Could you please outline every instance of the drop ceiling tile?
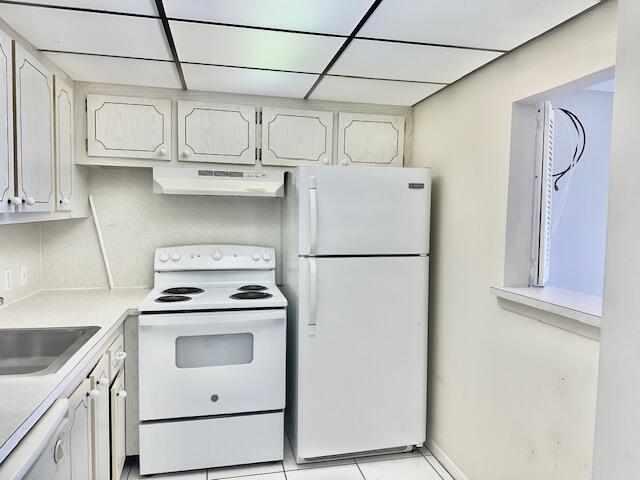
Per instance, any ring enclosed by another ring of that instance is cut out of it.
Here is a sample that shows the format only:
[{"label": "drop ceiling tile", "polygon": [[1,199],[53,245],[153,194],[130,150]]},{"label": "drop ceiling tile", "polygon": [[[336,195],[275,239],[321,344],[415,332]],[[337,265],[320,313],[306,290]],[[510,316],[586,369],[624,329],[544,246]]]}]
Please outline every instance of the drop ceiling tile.
[{"label": "drop ceiling tile", "polygon": [[319,73],[323,70],[343,43],[345,38],[268,31],[252,29],[212,25],[178,21],[171,21],[170,23],[178,54],[181,61],[189,62],[251,67]]},{"label": "drop ceiling tile", "polygon": [[224,23],[257,26],[261,27],[349,35],[372,4],[373,0],[245,0],[164,0],[165,10],[169,17]]},{"label": "drop ceiling tile", "polygon": [[303,98],[306,93],[318,77],[318,75],[268,71],[254,69],[221,67],[206,65],[198,65],[183,63],[182,65],[187,85],[190,90],[196,90],[285,97]]},{"label": "drop ceiling tile", "polygon": [[174,62],[165,62],[107,57],[79,54],[55,53],[46,53],[49,58],[72,78],[77,81],[116,84],[171,88],[182,88]]},{"label": "drop ceiling tile", "polygon": [[597,4],[599,0],[492,0],[470,1],[414,0],[384,0],[357,35],[361,37],[370,37],[483,48],[509,50],[542,33],[577,14],[591,6]]},{"label": "drop ceiling tile", "polygon": [[137,57],[160,59],[172,59],[160,20],[156,19],[75,11],[0,3],[0,17],[36,47],[40,49]]},{"label": "drop ceiling tile", "polygon": [[474,50],[386,42],[355,39],[347,48],[338,60],[329,73],[336,74],[388,79],[451,83],[462,76],[501,55],[500,53]]},{"label": "drop ceiling tile", "polygon": [[31,3],[45,5],[70,7],[126,13],[131,13],[145,15],[157,16],[157,12],[154,0],[34,0],[26,3]]},{"label": "drop ceiling tile", "polygon": [[380,80],[325,76],[310,96],[311,99],[355,102],[363,103],[410,106],[445,87],[442,85],[437,85],[421,83]]}]

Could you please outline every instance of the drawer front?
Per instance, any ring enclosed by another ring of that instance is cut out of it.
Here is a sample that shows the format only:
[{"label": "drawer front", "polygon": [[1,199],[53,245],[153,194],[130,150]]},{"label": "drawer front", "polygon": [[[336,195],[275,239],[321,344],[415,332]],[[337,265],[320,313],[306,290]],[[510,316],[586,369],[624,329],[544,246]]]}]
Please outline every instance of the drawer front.
[{"label": "drawer front", "polygon": [[157,422],[140,425],[140,471],[142,475],[263,462],[283,460],[283,412],[168,422]]},{"label": "drawer front", "polygon": [[121,335],[116,338],[107,351],[109,366],[109,381],[113,382],[117,375],[123,368],[125,363],[126,353],[124,349],[124,336]]}]

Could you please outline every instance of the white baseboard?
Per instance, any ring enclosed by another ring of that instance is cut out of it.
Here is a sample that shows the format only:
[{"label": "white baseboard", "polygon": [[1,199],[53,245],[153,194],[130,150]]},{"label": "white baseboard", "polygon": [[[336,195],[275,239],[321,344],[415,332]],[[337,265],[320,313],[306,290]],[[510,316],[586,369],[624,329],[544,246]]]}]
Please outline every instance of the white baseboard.
[{"label": "white baseboard", "polygon": [[451,475],[456,480],[470,480],[455,464],[443,451],[432,439],[428,439],[426,443],[429,450],[433,455]]}]

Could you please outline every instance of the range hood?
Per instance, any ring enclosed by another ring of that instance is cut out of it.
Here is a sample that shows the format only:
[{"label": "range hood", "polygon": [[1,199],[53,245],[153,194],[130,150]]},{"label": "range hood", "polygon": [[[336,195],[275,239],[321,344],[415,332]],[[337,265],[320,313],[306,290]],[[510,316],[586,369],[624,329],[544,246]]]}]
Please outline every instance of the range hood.
[{"label": "range hood", "polygon": [[188,195],[210,195],[245,196],[284,197],[284,171],[249,171],[218,169],[170,167],[153,167],[153,193]]}]

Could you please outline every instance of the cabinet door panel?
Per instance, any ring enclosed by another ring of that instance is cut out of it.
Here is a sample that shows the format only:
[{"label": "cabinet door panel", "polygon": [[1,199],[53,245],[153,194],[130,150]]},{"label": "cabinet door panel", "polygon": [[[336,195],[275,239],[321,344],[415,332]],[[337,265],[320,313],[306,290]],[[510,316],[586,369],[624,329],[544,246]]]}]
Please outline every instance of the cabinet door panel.
[{"label": "cabinet door panel", "polygon": [[17,163],[18,193],[23,199],[23,204],[19,207],[19,211],[30,212],[52,211],[54,199],[53,176],[53,147],[54,143],[53,120],[53,75],[18,44],[15,44],[15,99],[16,157]]},{"label": "cabinet door panel", "polygon": [[5,33],[0,30],[0,212],[13,212],[14,208],[9,199],[14,195],[14,167],[13,132],[13,95],[12,52],[11,41]]},{"label": "cabinet door panel", "polygon": [[71,396],[69,399],[69,426],[70,430],[69,441],[69,449],[71,465],[71,480],[86,480],[92,478],[92,432],[91,401],[89,396],[90,386],[90,381],[87,377]]},{"label": "cabinet door panel", "polygon": [[73,89],[58,78],[55,78],[55,118],[56,186],[56,209],[63,211],[70,211],[72,207],[71,203],[73,186]]},{"label": "cabinet door panel", "polygon": [[110,401],[109,396],[108,357],[104,354],[90,375],[91,389],[99,392],[97,397],[92,400],[92,446],[93,480],[110,480],[110,433],[109,413]]},{"label": "cabinet door panel", "polygon": [[255,164],[255,110],[254,106],[225,105],[197,102],[180,102],[178,104],[178,126],[179,160],[187,161],[244,164]]},{"label": "cabinet door panel", "polygon": [[111,480],[119,480],[123,469],[126,456],[126,435],[125,430],[126,392],[124,386],[124,372],[120,371],[113,383],[110,392],[111,430]]},{"label": "cabinet door panel", "polygon": [[401,116],[393,116],[345,113],[339,113],[338,159],[340,164],[347,165],[392,166],[403,166],[405,118]]},{"label": "cabinet door panel", "polygon": [[328,112],[305,110],[290,110],[270,108],[264,108],[262,112],[262,164],[267,165],[296,166],[302,164],[331,164],[331,155],[333,131],[333,112]]},{"label": "cabinet door panel", "polygon": [[87,95],[87,112],[88,156],[132,158],[140,158],[160,160],[171,160],[171,101],[143,98],[96,95]]}]

